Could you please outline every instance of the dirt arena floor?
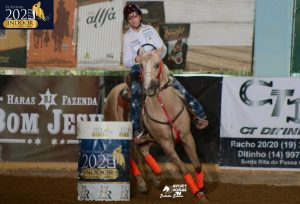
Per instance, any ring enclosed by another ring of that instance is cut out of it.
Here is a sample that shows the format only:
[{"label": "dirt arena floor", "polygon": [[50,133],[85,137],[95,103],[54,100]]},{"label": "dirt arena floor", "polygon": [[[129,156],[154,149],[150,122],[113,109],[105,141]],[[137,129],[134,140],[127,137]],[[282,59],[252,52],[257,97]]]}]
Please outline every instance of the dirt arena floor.
[{"label": "dirt arena floor", "polygon": [[[68,204],[83,203],[119,203],[121,202],[77,201],[77,189],[76,191],[77,182],[76,178],[36,177],[38,176],[22,176],[0,175],[0,204],[34,204],[38,203],[45,204],[53,204],[64,203]],[[257,185],[243,185],[219,183],[208,183],[206,191],[208,192],[209,204],[300,204],[300,186],[279,186]],[[142,194],[137,191],[133,182],[132,181],[131,190],[131,201],[124,203],[155,204],[161,203],[165,204],[186,203],[184,204],[196,203],[201,203],[201,202],[194,200],[190,192],[183,192],[183,198],[160,198],[163,186],[158,189],[150,186],[148,194]],[[164,181],[163,185],[183,184],[183,181],[168,179]]]}]

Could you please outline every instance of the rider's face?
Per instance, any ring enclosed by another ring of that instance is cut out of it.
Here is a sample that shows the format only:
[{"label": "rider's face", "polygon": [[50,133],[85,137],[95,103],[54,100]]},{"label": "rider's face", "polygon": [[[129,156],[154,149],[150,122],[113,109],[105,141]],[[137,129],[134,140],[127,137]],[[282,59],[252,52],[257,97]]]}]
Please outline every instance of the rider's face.
[{"label": "rider's face", "polygon": [[127,19],[131,27],[136,28],[138,28],[140,26],[141,20],[141,16],[136,12],[132,12],[134,13],[129,14]]}]

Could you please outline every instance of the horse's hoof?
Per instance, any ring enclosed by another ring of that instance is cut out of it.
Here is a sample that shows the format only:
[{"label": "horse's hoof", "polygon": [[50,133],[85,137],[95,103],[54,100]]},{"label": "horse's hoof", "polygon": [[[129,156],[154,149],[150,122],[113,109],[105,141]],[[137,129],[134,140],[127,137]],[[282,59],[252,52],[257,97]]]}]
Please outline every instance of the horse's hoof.
[{"label": "horse's hoof", "polygon": [[147,190],[147,186],[138,186],[137,188],[140,193],[145,193],[149,190]]},{"label": "horse's hoof", "polygon": [[202,202],[203,203],[209,202],[208,201],[207,195],[203,192],[205,191],[200,191],[196,193],[195,196],[196,200],[198,200]]},{"label": "horse's hoof", "polygon": [[161,179],[160,175],[155,175],[153,178],[153,186],[157,188],[159,188],[161,185]]},{"label": "horse's hoof", "polygon": [[146,183],[142,176],[140,175],[138,176],[136,176],[137,182],[137,188],[139,192],[143,193],[147,192],[147,188]]}]

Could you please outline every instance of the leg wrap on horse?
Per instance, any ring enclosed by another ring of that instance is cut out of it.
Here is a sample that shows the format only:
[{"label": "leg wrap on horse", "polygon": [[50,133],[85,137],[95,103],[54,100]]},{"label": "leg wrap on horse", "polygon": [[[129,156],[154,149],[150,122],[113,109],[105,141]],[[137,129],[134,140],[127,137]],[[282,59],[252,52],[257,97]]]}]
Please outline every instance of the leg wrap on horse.
[{"label": "leg wrap on horse", "polygon": [[204,176],[203,171],[199,172],[200,173],[197,172],[195,173],[196,177],[196,184],[199,189],[202,189],[204,186]]},{"label": "leg wrap on horse", "polygon": [[144,158],[147,163],[151,168],[155,174],[159,174],[161,173],[161,169],[159,165],[156,161],[151,154],[149,154],[144,157]]},{"label": "leg wrap on horse", "polygon": [[194,181],[194,180],[191,174],[189,173],[185,175],[184,178],[185,181],[193,194],[197,194],[195,193],[199,192],[199,189]]},{"label": "leg wrap on horse", "polygon": [[134,160],[130,159],[131,171],[132,175],[136,176],[134,177],[141,175],[141,174],[140,170],[139,170],[137,165]]}]

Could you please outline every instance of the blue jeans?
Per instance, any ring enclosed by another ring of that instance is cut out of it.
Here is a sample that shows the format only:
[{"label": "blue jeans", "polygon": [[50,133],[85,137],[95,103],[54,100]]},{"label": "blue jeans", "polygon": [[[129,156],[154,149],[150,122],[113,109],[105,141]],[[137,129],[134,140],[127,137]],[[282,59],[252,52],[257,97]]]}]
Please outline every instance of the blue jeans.
[{"label": "blue jeans", "polygon": [[141,122],[141,93],[140,74],[140,65],[137,64],[131,67],[130,75],[130,79],[131,83],[130,82],[131,94],[131,118],[133,125],[133,136],[142,131]]},{"label": "blue jeans", "polygon": [[[133,66],[132,65],[130,73],[131,89],[132,94],[131,95],[131,118],[133,125],[133,135],[135,135],[140,132],[142,131],[141,122],[141,86],[139,76],[140,78],[140,66],[137,64]],[[205,118],[206,116],[202,106],[196,98],[195,98],[188,92],[186,90],[180,83],[177,79],[173,77],[172,82],[172,86],[183,95],[187,104],[189,108],[194,114],[196,116],[200,118]]]}]

